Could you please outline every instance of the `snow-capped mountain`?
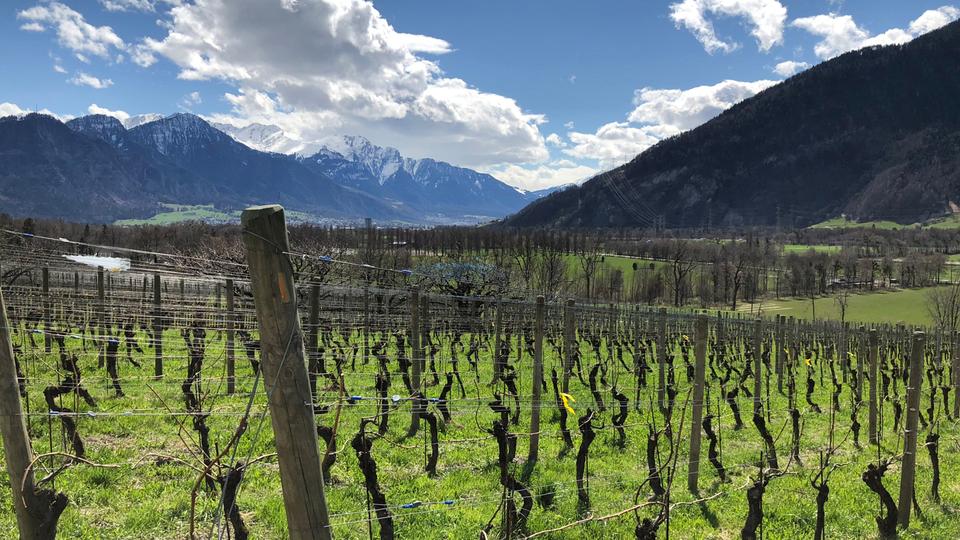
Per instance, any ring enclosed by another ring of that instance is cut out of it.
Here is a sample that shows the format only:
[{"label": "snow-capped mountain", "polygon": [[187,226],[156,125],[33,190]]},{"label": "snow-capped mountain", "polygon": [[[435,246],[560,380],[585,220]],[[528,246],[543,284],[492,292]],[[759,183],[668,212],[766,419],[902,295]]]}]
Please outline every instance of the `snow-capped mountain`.
[{"label": "snow-capped mountain", "polygon": [[457,221],[478,221],[500,217],[517,211],[528,203],[553,191],[553,189],[534,192],[526,192],[510,186],[490,175],[431,159],[416,159],[405,157],[395,148],[379,146],[361,136],[352,135],[327,137],[317,141],[305,142],[289,136],[280,128],[272,125],[252,124],[243,127],[221,124],[213,124],[238,141],[263,151],[292,154],[309,166],[342,184],[411,208],[431,219],[451,219]]},{"label": "snow-capped mountain", "polygon": [[156,113],[149,113],[147,114],[143,114],[130,116],[122,121],[123,126],[127,129],[132,129],[140,125],[163,119],[163,115]]},{"label": "snow-capped mountain", "polygon": [[[70,192],[78,203],[97,201],[96,219],[142,217],[161,204],[212,204],[219,210],[238,210],[252,203],[275,202],[317,217],[344,220],[372,217],[382,222],[433,223],[479,223],[512,214],[544,193],[524,193],[486,174],[435,160],[405,158],[397,149],[379,146],[360,136],[338,136],[311,143],[296,141],[275,126],[256,124],[240,127],[212,125],[194,114],[179,113],[170,116],[148,115],[120,119],[104,115],[90,115],[63,122],[49,116],[28,115],[26,123],[13,121],[3,126],[10,138],[25,147],[16,154],[32,156],[49,165],[43,178],[30,178],[39,185],[57,178],[76,185],[97,184],[88,178],[94,174],[105,188],[94,191],[78,188]],[[37,216],[58,217],[59,209],[36,210]],[[46,138],[28,137],[30,126],[50,136]],[[124,194],[121,204],[103,195],[114,191]],[[83,218],[83,212],[73,212],[71,218]],[[67,163],[60,156],[72,156]]]}]

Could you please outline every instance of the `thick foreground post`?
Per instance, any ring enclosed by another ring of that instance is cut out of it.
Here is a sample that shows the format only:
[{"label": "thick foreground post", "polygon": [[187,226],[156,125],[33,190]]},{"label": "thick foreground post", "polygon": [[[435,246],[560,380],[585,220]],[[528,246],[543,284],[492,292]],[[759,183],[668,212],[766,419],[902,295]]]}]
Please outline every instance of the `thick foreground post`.
[{"label": "thick foreground post", "polygon": [[924,346],[925,336],[923,332],[915,332],[909,370],[909,385],[907,389],[907,405],[904,438],[905,443],[903,456],[898,509],[898,525],[904,528],[908,527],[914,490],[919,416],[919,412],[924,354]]},{"label": "thick foreground post", "polygon": [[694,349],[695,355],[694,387],[693,396],[688,475],[688,489],[691,493],[698,494],[698,484],[700,459],[701,435],[705,388],[705,368],[706,350],[708,338],[707,329],[707,319],[705,315],[699,315],[696,320]]},{"label": "thick foreground post", "polygon": [[248,207],[242,214],[241,221],[260,335],[262,371],[269,402],[271,420],[275,436],[284,502],[290,539],[332,539],[325,497],[320,456],[308,376],[305,362],[304,341],[297,309],[296,293],[291,264],[286,253],[289,247],[283,208],[277,205]]},{"label": "thick foreground post", "polygon": [[20,399],[15,361],[3,297],[0,291],[0,435],[3,443],[4,459],[12,491],[12,498],[21,540],[51,540],[55,539],[58,520],[68,501],[66,495],[48,490],[36,491],[34,475],[30,466],[34,458],[25,423]]},{"label": "thick foreground post", "polygon": [[529,451],[527,461],[532,464],[538,460],[540,428],[540,416],[542,405],[541,401],[543,377],[543,346],[545,319],[545,300],[543,296],[538,296],[536,300],[534,334],[534,350],[533,373],[530,429]]}]

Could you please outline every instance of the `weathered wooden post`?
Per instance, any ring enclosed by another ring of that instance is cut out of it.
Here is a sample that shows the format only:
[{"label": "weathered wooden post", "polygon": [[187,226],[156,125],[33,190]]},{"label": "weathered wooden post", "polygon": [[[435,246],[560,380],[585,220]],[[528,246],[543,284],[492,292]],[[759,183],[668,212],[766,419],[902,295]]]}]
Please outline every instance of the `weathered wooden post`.
[{"label": "weathered wooden post", "polygon": [[261,342],[261,369],[268,398],[277,451],[285,510],[290,538],[294,540],[307,539],[329,540],[332,536],[325,498],[323,477],[311,395],[305,361],[304,342],[298,313],[293,272],[288,256],[289,246],[283,210],[279,205],[251,207],[242,212],[241,221]]},{"label": "weathered wooden post", "polygon": [[532,464],[538,460],[542,389],[543,381],[543,348],[545,317],[545,300],[543,296],[538,296],[536,300],[534,328],[534,345],[533,378],[531,412],[529,451],[527,461]]},{"label": "weathered wooden post", "polygon": [[564,356],[562,390],[565,393],[569,393],[569,382],[575,361],[576,349],[577,345],[576,341],[575,316],[574,309],[575,303],[573,299],[568,299],[565,304],[563,314],[564,346],[563,350]]},{"label": "weathered wooden post", "polygon": [[914,335],[912,353],[910,359],[909,384],[907,391],[907,411],[904,432],[904,448],[898,506],[898,523],[901,528],[908,528],[914,491],[917,443],[918,435],[919,411],[921,392],[925,336],[924,332],[916,331]]},{"label": "weathered wooden post", "polygon": [[50,336],[51,328],[51,309],[49,271],[49,267],[43,267],[42,272],[42,285],[43,307],[44,337],[44,347],[45,353],[50,353],[52,341]]},{"label": "weathered wooden post", "polygon": [[869,416],[868,420],[869,440],[870,444],[878,444],[879,439],[878,422],[878,385],[877,387],[879,343],[877,330],[873,328],[869,330],[868,359],[869,381]]},{"label": "weathered wooden post", "polygon": [[34,457],[23,414],[9,324],[2,292],[0,292],[0,429],[7,472],[12,491],[12,499],[21,540],[51,540],[55,539],[58,518],[69,502],[64,494],[48,490],[36,490],[35,478],[31,467]]},{"label": "weathered wooden post", "polygon": [[490,384],[495,383],[500,377],[502,370],[501,360],[500,356],[503,327],[503,307],[501,298],[496,298],[495,311],[494,332],[493,361],[493,377]]},{"label": "weathered wooden post", "polygon": [[[96,303],[98,335],[97,347],[102,350],[105,346],[107,333],[106,328],[106,313],[104,279],[104,271],[103,267],[98,267],[97,276],[97,305]],[[104,368],[104,354],[98,354],[98,368]]]},{"label": "weathered wooden post", "polygon": [[666,338],[666,308],[660,308],[658,320],[657,343],[656,343],[658,367],[658,384],[657,389],[658,403],[661,410],[666,410],[667,406],[666,401],[666,372],[665,370],[667,341]]},{"label": "weathered wooden post", "polygon": [[703,418],[706,349],[708,340],[706,315],[701,314],[696,317],[694,342],[695,362],[694,381],[689,458],[688,473],[688,490],[695,495],[698,491],[698,484],[700,460],[701,433]]},{"label": "weathered wooden post", "polygon": [[762,383],[762,346],[763,342],[762,325],[762,319],[758,318],[755,321],[753,348],[754,380],[754,414],[760,415],[763,406]]},{"label": "weathered wooden post", "polygon": [[153,342],[155,354],[155,377],[158,379],[163,377],[163,336],[164,324],[162,311],[161,288],[161,278],[159,274],[155,272],[153,283],[153,298],[154,308],[153,331]]},{"label": "weathered wooden post", "polygon": [[[418,287],[413,287],[410,292],[409,311],[409,325],[408,338],[411,348],[411,386],[415,395],[421,390],[421,360],[423,353],[421,342],[420,317],[420,296]],[[412,437],[418,432],[420,420],[419,405],[416,399],[412,403],[411,423],[407,433],[408,437]]]},{"label": "weathered wooden post", "polygon": [[785,362],[786,349],[785,338],[785,316],[781,315],[776,315],[776,343],[772,350],[776,353],[775,360],[775,368],[778,390],[782,394],[783,392],[783,373]]},{"label": "weathered wooden post", "polygon": [[232,279],[227,279],[226,282],[226,341],[225,345],[226,365],[227,389],[227,395],[235,393],[235,348],[234,344],[235,334],[235,310],[234,283]]},{"label": "weathered wooden post", "polygon": [[316,378],[319,372],[319,360],[318,339],[319,333],[320,287],[316,283],[311,285],[310,291],[309,302],[310,307],[307,332],[308,373],[311,384],[311,393],[314,400],[316,399]]}]

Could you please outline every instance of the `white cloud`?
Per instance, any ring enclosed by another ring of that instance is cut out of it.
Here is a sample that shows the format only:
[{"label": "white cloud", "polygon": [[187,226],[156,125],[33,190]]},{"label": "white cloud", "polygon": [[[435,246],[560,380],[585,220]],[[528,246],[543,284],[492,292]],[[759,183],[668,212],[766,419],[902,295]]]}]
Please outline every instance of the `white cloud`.
[{"label": "white cloud", "polygon": [[546,143],[559,148],[563,148],[569,145],[556,133],[550,133],[545,139]]},{"label": "white cloud", "polygon": [[178,104],[178,107],[184,110],[188,111],[192,111],[193,107],[202,103],[202,99],[200,93],[197,91],[193,91],[182,98]]},{"label": "white cloud", "polygon": [[535,166],[524,166],[513,164],[507,164],[487,169],[483,171],[510,185],[529,191],[533,191],[555,186],[582,182],[596,175],[599,171],[592,167],[576,163],[569,160],[559,160]]},{"label": "white cloud", "polygon": [[68,71],[59,64],[55,63],[53,66],[53,70],[58,73],[62,74],[66,74],[67,72]]},{"label": "white cloud", "polygon": [[94,103],[89,106],[87,110],[89,114],[99,114],[114,117],[122,122],[126,122],[130,118],[130,114],[122,110],[112,110],[102,107],[101,107]]},{"label": "white cloud", "polygon": [[772,71],[782,77],[789,77],[810,67],[810,64],[806,62],[792,61],[784,61],[775,65]]},{"label": "white cloud", "polygon": [[46,4],[39,5],[17,12],[17,18],[30,22],[23,25],[21,29],[32,31],[42,31],[52,27],[55,31],[60,45],[75,52],[79,58],[85,58],[85,53],[105,58],[110,58],[112,50],[123,50],[125,45],[122,39],[116,35],[110,26],[94,26],[88,23],[81,14],[69,7],[59,2],[51,2]]},{"label": "white cloud", "polygon": [[97,89],[104,89],[113,85],[113,81],[110,79],[101,79],[83,72],[79,72],[73,77],[67,81],[78,86],[86,86]]},{"label": "white cloud", "polygon": [[927,10],[911,23],[906,30],[899,28],[892,28],[874,36],[867,30],[858,25],[850,15],[825,14],[795,19],[792,25],[822,38],[815,46],[814,52],[823,60],[832,58],[849,51],[866,47],[907,43],[919,35],[931,31],[960,18],[960,10],[952,6],[944,6],[934,10]]},{"label": "white cloud", "polygon": [[[164,56],[180,68],[179,78],[189,80],[221,80],[235,85],[238,90],[225,94],[235,120],[277,125],[296,139],[311,140],[338,133],[361,133],[412,156],[429,156],[467,166],[544,161],[549,156],[539,128],[545,117],[523,111],[513,99],[474,88],[462,80],[445,76],[436,62],[422,55],[450,52],[450,44],[437,38],[398,32],[366,0],[308,0],[276,2],[257,0],[200,0],[172,8],[164,39],[147,39],[129,51],[135,63],[145,66]],[[229,121],[222,114],[218,121]]]},{"label": "white cloud", "polygon": [[571,130],[575,127],[575,123],[572,121],[567,121],[569,122],[565,122],[563,125],[567,130]]},{"label": "white cloud", "polygon": [[108,11],[118,11],[122,12],[131,11],[138,11],[151,12],[155,11],[155,2],[152,0],[99,0],[100,4]]},{"label": "white cloud", "polygon": [[782,44],[784,27],[787,16],[787,9],[777,0],[683,0],[670,5],[670,16],[676,25],[688,29],[704,47],[708,53],[721,52],[728,53],[737,49],[740,45],[734,41],[719,38],[709,17],[711,14],[723,17],[731,17],[743,19],[751,34],[757,41],[760,51],[769,51],[773,46]]},{"label": "white cloud", "polygon": [[697,127],[733,105],[742,101],[777,83],[779,81],[763,80],[748,82],[726,80],[710,86],[700,86],[684,90],[676,89],[656,89],[644,88],[635,92],[634,103],[636,107],[627,118],[630,122],[644,124],[653,128],[653,132],[663,136],[668,136]]},{"label": "white cloud", "polygon": [[908,30],[914,36],[930,32],[954,21],[960,18],[960,9],[953,6],[943,6],[933,10],[927,10],[919,17],[910,23]]},{"label": "white cloud", "polygon": [[765,80],[746,82],[728,80],[709,86],[700,86],[685,90],[644,88],[636,91],[634,98],[635,109],[628,115],[628,122],[613,122],[603,125],[594,133],[569,132],[568,137],[573,144],[563,152],[575,158],[597,160],[603,168],[612,168],[630,160],[638,154],[663,139],[697,127],[734,105],[777,83],[777,81]]},{"label": "white cloud", "polygon": [[35,110],[23,109],[15,104],[8,102],[0,102],[0,117],[11,116],[21,116],[35,112],[48,115],[53,116],[64,122],[73,118],[73,115],[59,115],[47,109]]}]

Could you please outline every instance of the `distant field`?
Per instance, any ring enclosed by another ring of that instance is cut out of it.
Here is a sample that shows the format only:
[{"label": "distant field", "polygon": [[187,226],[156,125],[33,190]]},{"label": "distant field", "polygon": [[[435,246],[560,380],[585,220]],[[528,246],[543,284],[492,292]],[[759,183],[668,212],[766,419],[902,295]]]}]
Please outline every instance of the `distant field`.
[{"label": "distant field", "polygon": [[840,217],[836,217],[810,226],[810,228],[866,228],[889,229],[899,229],[916,226],[917,224],[906,225],[890,221],[878,221],[858,222]]},{"label": "distant field", "polygon": [[915,228],[915,227],[941,229],[951,229],[960,228],[960,216],[954,215],[933,219],[922,223],[902,224],[891,221],[879,221],[857,222],[839,217],[828,220],[822,222],[811,226],[810,228],[831,228],[835,229],[844,228],[863,228],[892,229]]},{"label": "distant field", "polygon": [[[927,294],[933,288],[922,288],[855,294],[850,295],[846,318],[850,322],[877,323],[898,323],[922,325],[928,325],[932,323],[927,307]],[[762,314],[770,316],[777,314],[805,319],[811,319],[813,315],[810,299],[789,299],[791,300],[768,301],[758,304],[741,304],[737,311],[743,313],[756,313],[757,309],[761,309]],[[837,304],[833,296],[816,298],[816,318],[840,320],[840,315]]]},{"label": "distant field", "polygon": [[785,244],[783,249],[784,253],[804,253],[811,250],[824,253],[839,253],[842,247],[840,246],[817,244]]},{"label": "distant field", "polygon": [[125,226],[148,225],[165,225],[188,221],[219,222],[226,222],[237,221],[239,217],[239,211],[226,212],[215,209],[212,205],[179,205],[162,203],[161,205],[167,210],[145,219],[128,219],[115,221],[116,225]]}]

